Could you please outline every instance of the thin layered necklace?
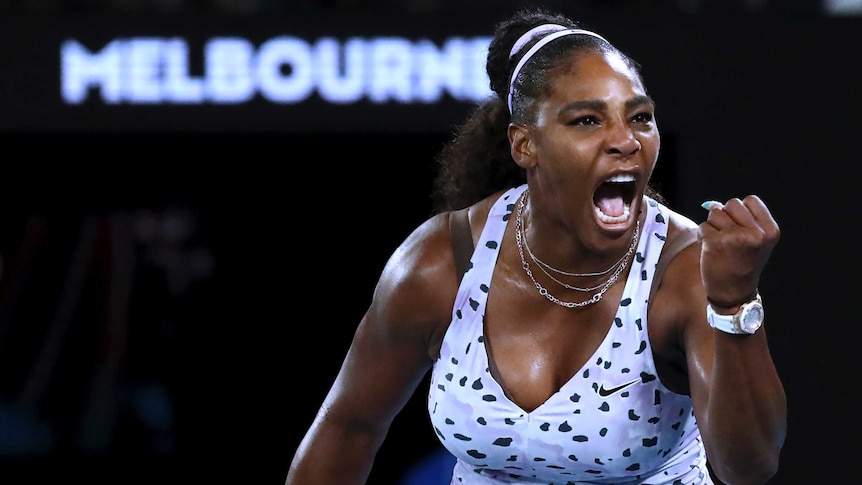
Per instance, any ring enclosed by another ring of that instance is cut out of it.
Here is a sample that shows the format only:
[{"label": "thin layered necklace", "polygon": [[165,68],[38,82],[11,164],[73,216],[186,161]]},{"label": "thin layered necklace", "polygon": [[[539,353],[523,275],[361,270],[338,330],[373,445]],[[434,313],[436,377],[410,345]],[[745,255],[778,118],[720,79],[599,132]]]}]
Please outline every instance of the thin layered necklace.
[{"label": "thin layered necklace", "polygon": [[[523,219],[523,212],[529,192],[525,190],[518,202],[516,217],[516,241],[523,269],[534,284],[539,292],[553,303],[569,308],[583,307],[600,301],[605,293],[617,280],[622,272],[626,267],[637,245],[640,227],[638,219],[629,249],[617,262],[604,271],[587,273],[572,273],[557,269],[536,257],[528,246]],[[530,258],[542,271],[545,275],[558,284],[565,288],[576,291],[584,292],[597,291],[588,299],[581,302],[563,301],[552,294],[536,280],[532,272],[531,267],[525,256],[525,251]],[[591,277],[602,276],[610,274],[606,280],[594,286],[586,288],[577,287],[560,281],[548,271],[567,277]]]}]

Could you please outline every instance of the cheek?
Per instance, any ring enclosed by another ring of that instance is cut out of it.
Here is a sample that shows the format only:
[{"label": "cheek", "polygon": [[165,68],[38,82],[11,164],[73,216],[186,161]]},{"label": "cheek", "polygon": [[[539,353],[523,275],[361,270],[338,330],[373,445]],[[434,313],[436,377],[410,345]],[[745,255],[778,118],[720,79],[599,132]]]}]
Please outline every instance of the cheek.
[{"label": "cheek", "polygon": [[642,135],[639,139],[641,144],[642,150],[649,158],[654,159],[660,151],[660,147],[661,143],[659,134],[657,133],[646,135]]},{"label": "cheek", "polygon": [[579,181],[589,178],[597,160],[600,158],[600,150],[596,144],[581,142],[564,144],[559,144],[554,151],[553,156],[549,158],[550,170],[561,182],[567,183],[573,180]]}]

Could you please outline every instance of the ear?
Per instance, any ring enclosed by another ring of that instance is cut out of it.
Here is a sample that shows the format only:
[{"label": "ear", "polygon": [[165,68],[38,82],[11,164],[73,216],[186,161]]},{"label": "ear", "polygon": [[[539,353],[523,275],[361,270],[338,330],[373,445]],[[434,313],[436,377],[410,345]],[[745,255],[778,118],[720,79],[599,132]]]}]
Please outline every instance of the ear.
[{"label": "ear", "polygon": [[530,129],[526,126],[510,123],[508,127],[507,133],[509,141],[512,159],[522,168],[527,169],[533,167],[535,163]]}]

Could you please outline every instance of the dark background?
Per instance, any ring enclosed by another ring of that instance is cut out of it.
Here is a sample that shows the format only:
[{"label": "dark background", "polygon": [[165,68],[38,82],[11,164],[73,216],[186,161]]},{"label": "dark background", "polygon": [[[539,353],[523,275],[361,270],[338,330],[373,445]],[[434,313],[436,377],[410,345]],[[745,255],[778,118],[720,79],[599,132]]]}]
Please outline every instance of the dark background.
[{"label": "dark background", "polygon": [[[467,108],[378,111],[364,123],[359,109],[344,108],[344,119],[355,119],[356,130],[346,129],[333,113],[333,129],[299,130],[275,129],[279,117],[315,116],[303,107],[254,111],[263,121],[253,129],[229,120],[249,113],[200,109],[164,114],[164,129],[135,129],[135,110],[126,106],[106,116],[130,116],[126,129],[82,130],[72,126],[40,129],[14,119],[32,119],[13,88],[28,80],[6,76],[0,84],[0,147],[4,148],[0,174],[0,459],[4,483],[42,483],[52,480],[116,481],[283,483],[291,457],[338,369],[386,259],[411,230],[428,217],[435,156]],[[655,181],[674,207],[699,222],[705,217],[699,202],[757,193],[770,205],[783,233],[761,283],[773,356],[788,391],[789,432],[776,484],[854,482],[860,425],[856,379],[860,319],[855,311],[859,292],[858,211],[862,86],[862,17],[827,17],[810,2],[667,3],[621,2],[575,2],[565,6],[642,63],[664,141]],[[295,9],[258,1],[253,12],[224,1],[220,15],[189,1],[156,28],[218,30],[235,19],[242,28],[259,24],[267,33],[277,26],[352,25],[348,29],[362,31],[361,2],[301,2]],[[396,421],[379,455],[369,484],[392,484],[438,444],[425,415],[425,388],[420,389]],[[374,23],[450,31],[468,24],[471,34],[487,34],[509,4],[428,2],[442,10],[427,12],[407,3],[391,3]],[[24,2],[8,2],[6,8],[0,66],[20,75],[22,63],[9,61],[14,32],[64,24],[63,8],[77,8],[76,14],[117,14],[118,26],[135,23],[127,13],[85,2],[41,10]],[[196,130],[170,121],[208,123],[212,116],[226,119],[221,129]],[[435,127],[405,129],[411,116],[431,116]],[[52,86],[37,114],[51,117]],[[444,22],[462,7],[456,28]]]}]

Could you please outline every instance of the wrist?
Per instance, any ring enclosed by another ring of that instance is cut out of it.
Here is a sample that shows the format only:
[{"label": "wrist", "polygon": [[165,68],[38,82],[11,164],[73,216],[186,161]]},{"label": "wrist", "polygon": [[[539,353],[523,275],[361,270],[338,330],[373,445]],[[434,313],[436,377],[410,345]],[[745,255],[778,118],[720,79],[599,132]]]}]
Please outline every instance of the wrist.
[{"label": "wrist", "polygon": [[754,291],[745,297],[736,301],[730,302],[724,302],[712,299],[707,295],[707,301],[715,312],[721,314],[729,315],[737,313],[743,305],[758,298],[759,294],[757,288]]},{"label": "wrist", "polygon": [[[759,292],[756,292],[754,298],[740,305],[736,311],[732,314],[718,313],[711,303],[706,306],[707,321],[711,327],[726,333],[737,334],[753,334],[763,325],[764,313],[762,302]],[[725,307],[725,311],[733,308]]]}]

